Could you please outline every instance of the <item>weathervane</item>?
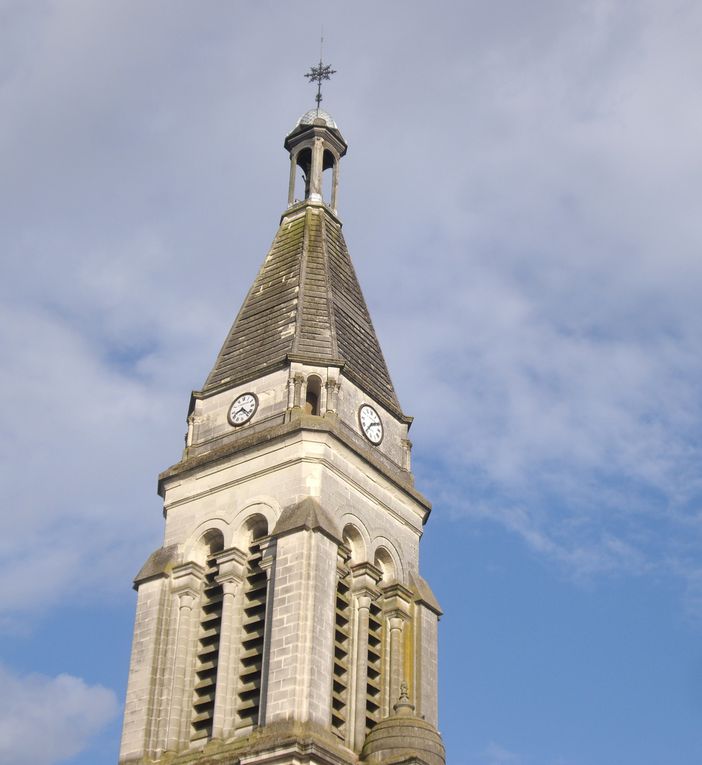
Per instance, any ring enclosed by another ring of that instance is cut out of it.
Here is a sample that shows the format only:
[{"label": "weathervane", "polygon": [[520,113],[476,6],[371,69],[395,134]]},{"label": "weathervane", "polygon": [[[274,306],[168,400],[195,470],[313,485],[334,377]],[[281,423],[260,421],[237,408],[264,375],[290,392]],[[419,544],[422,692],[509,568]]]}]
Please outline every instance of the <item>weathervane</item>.
[{"label": "weathervane", "polygon": [[304,75],[308,80],[310,82],[317,82],[318,87],[315,98],[317,105],[317,110],[319,110],[322,99],[321,89],[322,81],[330,79],[331,75],[337,73],[330,66],[323,63],[323,57],[322,53],[323,47],[323,37],[322,35],[320,49],[320,60],[318,66],[313,66],[310,68],[310,72]]}]

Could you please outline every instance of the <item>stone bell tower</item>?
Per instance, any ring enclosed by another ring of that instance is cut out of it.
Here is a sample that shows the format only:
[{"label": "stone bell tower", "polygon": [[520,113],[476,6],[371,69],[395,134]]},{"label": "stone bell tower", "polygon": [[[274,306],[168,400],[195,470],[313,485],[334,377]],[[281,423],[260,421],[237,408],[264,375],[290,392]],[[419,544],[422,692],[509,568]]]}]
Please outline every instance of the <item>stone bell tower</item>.
[{"label": "stone bell tower", "polygon": [[[414,487],[410,464],[409,418],[400,407],[345,244],[336,208],[340,161],[348,146],[332,118],[318,108],[305,113],[284,141],[291,160],[288,204],[271,247],[202,389],[191,394],[185,450],[180,461],[160,475],[158,487],[164,502],[165,532],[163,546],[151,555],[135,579],[138,600],[119,764],[187,763],[348,765],[366,763],[445,764],[444,750],[437,728],[437,630],[440,608],[419,572],[419,543],[431,505]],[[299,167],[305,185],[299,201],[294,198]]]}]

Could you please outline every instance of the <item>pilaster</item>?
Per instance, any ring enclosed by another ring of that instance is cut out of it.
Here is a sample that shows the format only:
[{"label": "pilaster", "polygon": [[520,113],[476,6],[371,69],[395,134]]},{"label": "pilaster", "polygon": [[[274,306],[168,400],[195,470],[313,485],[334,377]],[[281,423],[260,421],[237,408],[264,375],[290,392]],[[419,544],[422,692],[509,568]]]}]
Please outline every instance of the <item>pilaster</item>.
[{"label": "pilaster", "polygon": [[352,582],[351,589],[353,597],[354,611],[353,651],[352,705],[350,717],[353,727],[351,740],[356,751],[360,751],[366,736],[366,706],[368,671],[368,638],[370,605],[379,595],[377,585],[382,576],[380,570],[368,563],[360,563],[351,567]]},{"label": "pilaster", "polygon": [[309,721],[329,726],[331,714],[335,581],[337,544],[321,531],[300,528],[277,538],[275,560],[271,576],[270,597],[271,616],[268,664],[268,682],[265,705],[265,724],[283,720]]},{"label": "pilaster", "polygon": [[404,638],[405,627],[411,621],[412,603],[412,594],[410,590],[398,583],[393,583],[383,589],[383,610],[386,623],[387,641],[387,657],[385,663],[385,678],[383,698],[383,716],[389,715],[395,702],[399,698],[401,684],[410,679],[406,670],[407,663],[404,649],[406,642]]},{"label": "pilaster", "polygon": [[190,718],[193,687],[193,672],[194,654],[197,634],[199,601],[204,579],[204,569],[196,563],[190,562],[173,569],[172,580],[172,589],[175,607],[173,617],[175,621],[171,628],[174,635],[174,648],[168,721],[166,726],[165,745],[166,750],[177,751],[188,742],[188,722]]},{"label": "pilaster", "polygon": [[158,725],[159,709],[159,660],[163,649],[163,623],[167,616],[168,594],[168,581],[163,575],[139,583],[137,590],[137,602],[128,685],[126,697],[123,729],[120,748],[120,762],[140,757],[149,750],[149,741]]}]

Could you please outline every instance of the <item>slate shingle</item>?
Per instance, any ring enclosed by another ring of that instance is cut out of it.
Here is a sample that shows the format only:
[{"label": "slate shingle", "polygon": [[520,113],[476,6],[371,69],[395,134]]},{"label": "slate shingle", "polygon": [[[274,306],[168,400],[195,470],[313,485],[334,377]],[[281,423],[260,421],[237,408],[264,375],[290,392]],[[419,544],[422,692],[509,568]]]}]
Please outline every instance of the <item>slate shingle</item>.
[{"label": "slate shingle", "polygon": [[344,362],[344,374],[371,396],[397,414],[402,414],[338,221],[323,208],[308,206],[295,219],[285,219],[227,337],[203,389],[207,391],[228,383],[237,384],[286,363],[287,356],[297,354],[314,363],[320,364]]}]

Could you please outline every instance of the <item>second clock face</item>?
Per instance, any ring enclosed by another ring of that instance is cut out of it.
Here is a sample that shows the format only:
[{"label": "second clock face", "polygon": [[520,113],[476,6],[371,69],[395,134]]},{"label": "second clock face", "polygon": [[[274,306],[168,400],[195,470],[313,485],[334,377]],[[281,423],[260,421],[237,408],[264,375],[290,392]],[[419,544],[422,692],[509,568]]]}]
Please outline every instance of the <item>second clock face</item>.
[{"label": "second clock face", "polygon": [[383,426],[379,416],[373,407],[365,404],[359,408],[359,420],[362,432],[365,436],[372,444],[377,445],[382,441],[383,435]]},{"label": "second clock face", "polygon": [[230,407],[228,414],[228,418],[230,423],[235,426],[243,425],[253,417],[258,405],[257,397],[252,393],[244,393],[236,398]]}]

